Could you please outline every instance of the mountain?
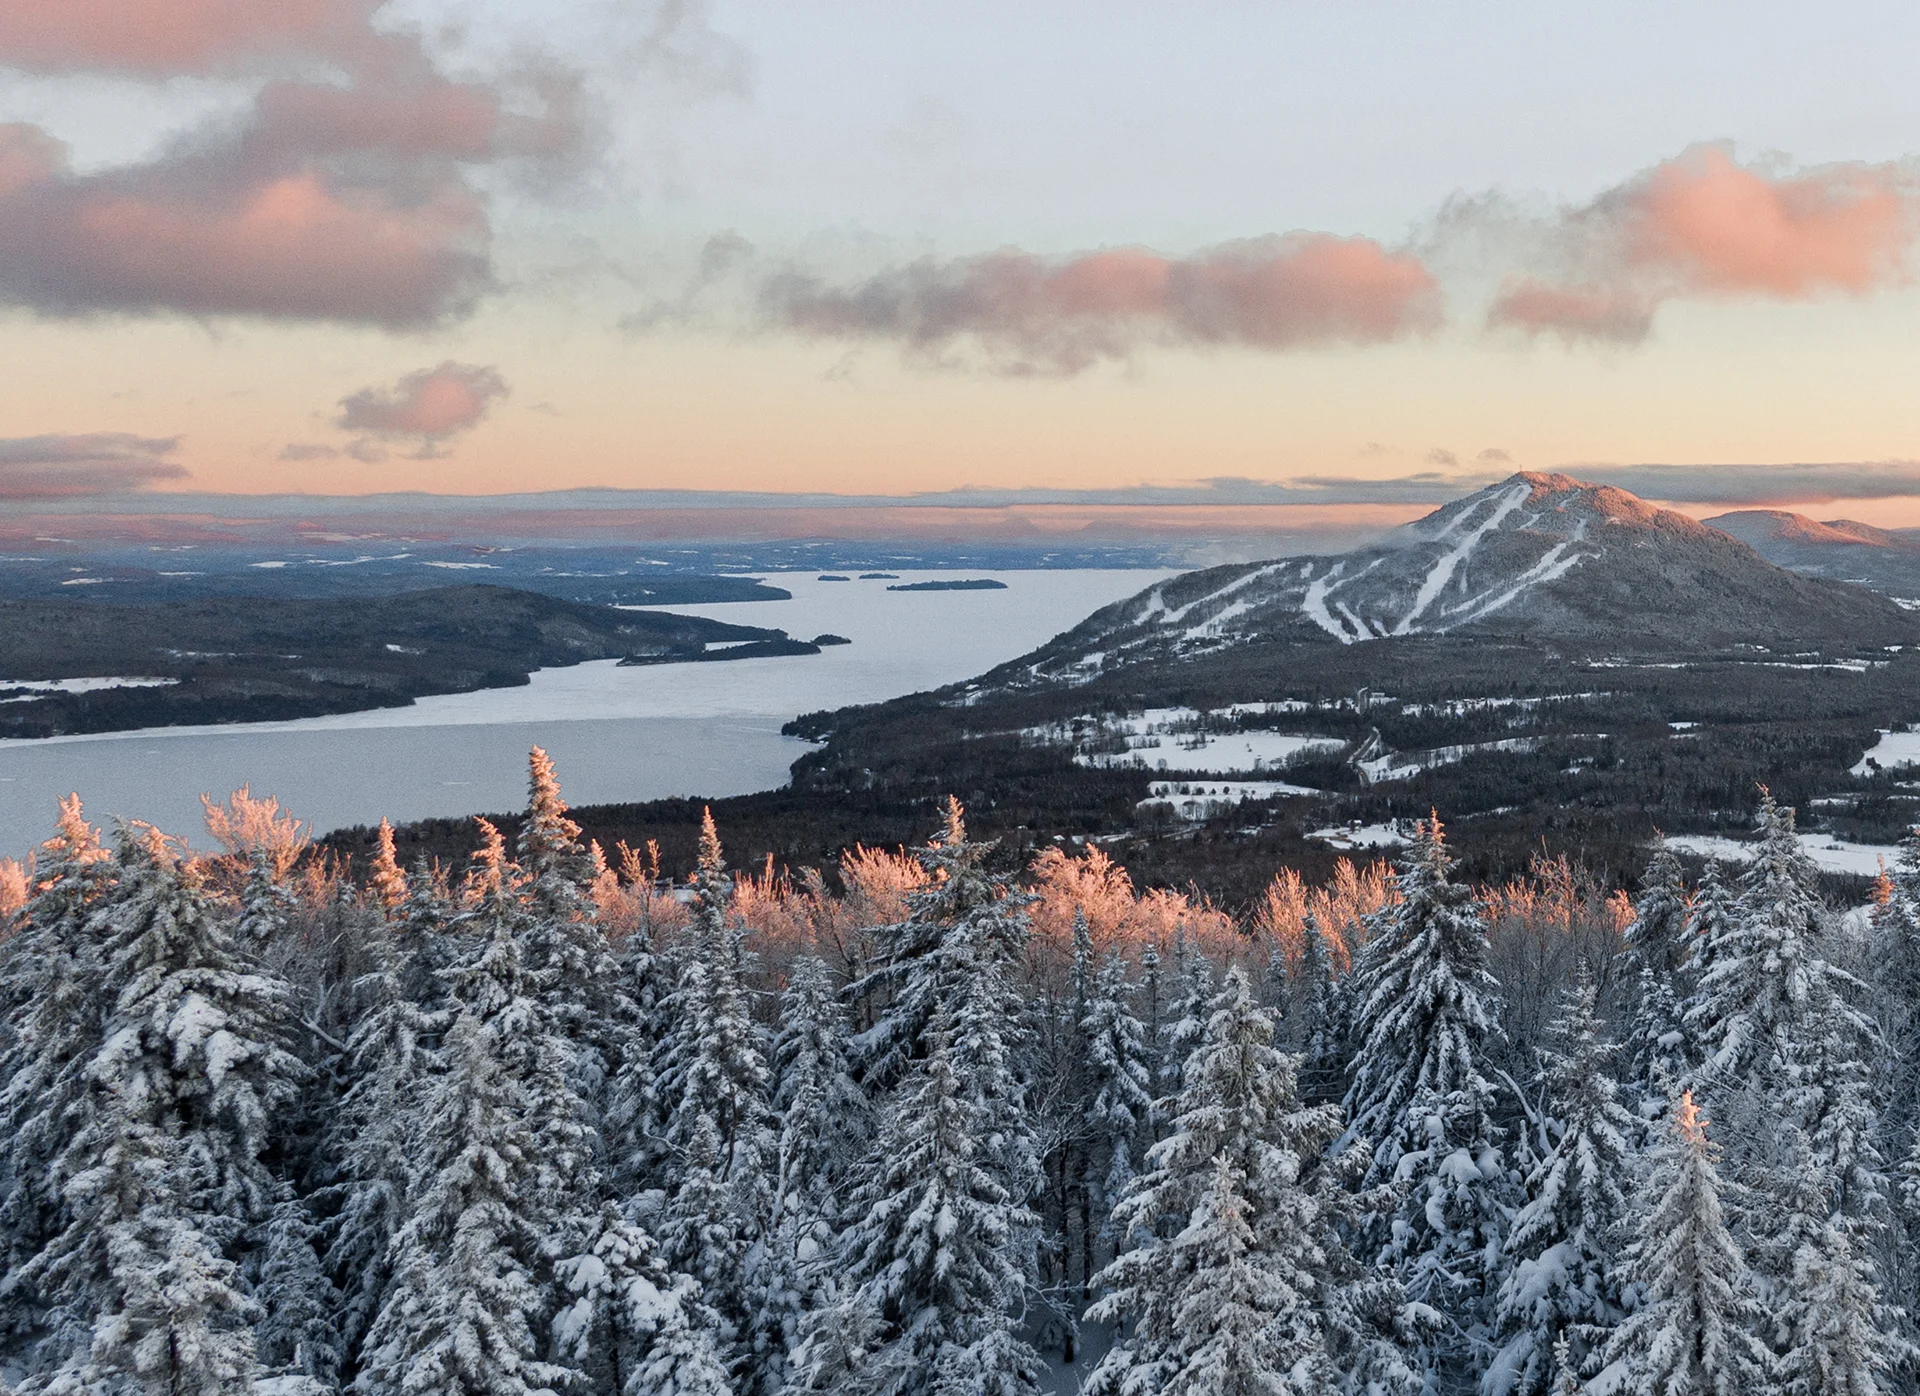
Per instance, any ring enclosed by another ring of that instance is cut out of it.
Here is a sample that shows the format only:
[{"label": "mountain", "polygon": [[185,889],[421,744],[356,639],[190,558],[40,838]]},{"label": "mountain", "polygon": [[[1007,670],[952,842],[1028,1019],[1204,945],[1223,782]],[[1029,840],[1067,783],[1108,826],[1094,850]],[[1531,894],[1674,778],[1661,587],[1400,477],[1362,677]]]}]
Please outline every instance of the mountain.
[{"label": "mountain", "polygon": [[1719,515],[1706,523],[1748,544],[1771,562],[1804,575],[1853,582],[1911,603],[1920,604],[1920,537],[1913,531],[1898,532],[1847,519],[1819,522],[1798,513],[1768,510],[1748,510]]},{"label": "mountain", "polygon": [[982,827],[1016,843],[1027,829],[1065,830],[1099,838],[1143,878],[1202,866],[1206,884],[1227,896],[1252,896],[1275,865],[1330,860],[1326,836],[1440,809],[1482,868],[1522,869],[1547,841],[1621,868],[1637,867],[1655,827],[1674,833],[1744,831],[1757,783],[1841,837],[1890,844],[1920,811],[1920,795],[1892,774],[1853,773],[1883,732],[1920,719],[1920,617],[1871,590],[1782,569],[1733,536],[1612,489],[1557,475],[1523,473],[1447,505],[1377,544],[1335,556],[1299,556],[1183,574],[1102,610],[1034,652],[967,683],[878,705],[806,715],[787,729],[820,745],[794,764],[794,788],[729,818],[796,819],[782,846],[808,847],[824,805],[886,812],[862,837],[887,841],[949,791],[968,801]]},{"label": "mountain", "polygon": [[1586,651],[1709,653],[1743,645],[1781,652],[1874,648],[1914,641],[1917,622],[1880,595],[1783,570],[1731,535],[1612,488],[1559,475],[1524,472],[1435,511],[1372,546],[1332,557],[1298,557],[1187,574],[1106,609],[1021,664],[1031,678],[1071,678],[1148,658],[1193,657],[1256,640],[1329,641],[1345,645],[1415,636],[1451,635],[1516,638]]}]

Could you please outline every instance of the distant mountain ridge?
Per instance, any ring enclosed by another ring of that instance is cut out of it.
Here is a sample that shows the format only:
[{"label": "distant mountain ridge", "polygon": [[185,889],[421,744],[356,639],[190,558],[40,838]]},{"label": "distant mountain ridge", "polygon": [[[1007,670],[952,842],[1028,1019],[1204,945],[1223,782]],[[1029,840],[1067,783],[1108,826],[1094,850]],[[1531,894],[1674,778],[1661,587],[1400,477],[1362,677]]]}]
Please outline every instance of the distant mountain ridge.
[{"label": "distant mountain ridge", "polygon": [[1833,646],[1877,648],[1920,640],[1920,622],[1880,595],[1784,569],[1726,531],[1654,506],[1624,491],[1558,474],[1521,472],[1401,528],[1376,544],[1335,556],[1295,557],[1188,573],[1102,611],[1022,664],[1034,679],[1084,677],[1094,670],[1148,658],[1193,657],[1257,639],[1331,640],[1345,645],[1416,636],[1477,635],[1527,639],[1584,650],[1717,652],[1741,645],[1792,652]]},{"label": "distant mountain ridge", "polygon": [[1706,520],[1709,525],[1745,542],[1773,563],[1805,575],[1853,582],[1905,600],[1920,600],[1920,530],[1889,530],[1846,518],[1820,522],[1801,514],[1775,510],[1746,510],[1732,512]]}]

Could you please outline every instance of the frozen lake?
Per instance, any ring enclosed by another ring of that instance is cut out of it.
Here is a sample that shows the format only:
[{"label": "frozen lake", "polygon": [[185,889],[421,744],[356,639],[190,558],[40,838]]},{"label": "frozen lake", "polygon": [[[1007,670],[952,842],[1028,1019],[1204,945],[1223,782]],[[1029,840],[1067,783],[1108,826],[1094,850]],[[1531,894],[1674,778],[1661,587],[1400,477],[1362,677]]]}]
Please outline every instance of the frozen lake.
[{"label": "frozen lake", "polygon": [[622,668],[610,660],[536,672],[527,686],[421,699],[412,706],[277,723],[153,729],[85,737],[0,741],[0,856],[21,856],[51,830],[57,797],[78,790],[94,822],[114,816],[142,818],[189,837],[201,833],[200,792],[223,796],[245,782],[325,830],[347,825],[513,809],[523,803],[526,751],[536,743],[553,753],[570,803],[581,804],[686,796],[720,797],[779,787],[807,744],[778,735],[781,726],[799,713],[891,698],[968,678],[1034,648],[1099,608],[1172,574],[1156,571],[908,572],[903,581],[994,576],[1007,590],[888,593],[886,581],[820,582],[815,574],[767,574],[792,600],[661,608],[783,630],[800,639],[829,631],[854,641],[813,656]]}]

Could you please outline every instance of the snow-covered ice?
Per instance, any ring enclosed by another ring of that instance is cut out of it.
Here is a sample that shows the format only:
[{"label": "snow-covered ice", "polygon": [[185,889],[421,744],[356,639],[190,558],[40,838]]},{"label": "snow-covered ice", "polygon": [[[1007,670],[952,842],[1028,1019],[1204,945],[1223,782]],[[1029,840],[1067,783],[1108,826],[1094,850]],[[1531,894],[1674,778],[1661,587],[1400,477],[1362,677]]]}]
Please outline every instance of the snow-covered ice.
[{"label": "snow-covered ice", "polygon": [[222,795],[246,782],[325,830],[387,816],[401,820],[518,808],[524,800],[526,749],[536,742],[550,749],[573,803],[737,794],[780,786],[806,743],[779,735],[781,726],[799,713],[882,700],[963,680],[1027,652],[1101,608],[1172,575],[1159,569],[987,572],[916,572],[923,578],[995,576],[1007,590],[888,593],[885,580],[822,585],[815,573],[757,574],[792,593],[792,599],[659,608],[781,630],[804,638],[830,631],[854,641],[810,656],[622,668],[610,660],[539,671],[524,686],[426,698],[409,706],[276,723],[150,729],[135,732],[0,742],[0,856],[18,856],[49,833],[58,797],[78,790],[96,822],[117,814],[148,819],[174,832],[192,834],[201,827],[200,791]]}]

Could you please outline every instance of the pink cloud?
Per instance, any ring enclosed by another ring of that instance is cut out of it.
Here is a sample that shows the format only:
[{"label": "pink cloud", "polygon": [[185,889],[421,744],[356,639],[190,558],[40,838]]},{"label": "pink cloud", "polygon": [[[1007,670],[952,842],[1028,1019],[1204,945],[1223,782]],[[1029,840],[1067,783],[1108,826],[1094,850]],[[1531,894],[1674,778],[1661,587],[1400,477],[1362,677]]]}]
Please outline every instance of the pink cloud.
[{"label": "pink cloud", "polygon": [[1493,327],[1510,327],[1532,334],[1550,332],[1570,341],[1581,339],[1633,343],[1644,339],[1651,329],[1653,305],[1631,291],[1602,286],[1558,285],[1530,277],[1510,278],[1502,287],[1490,311],[1488,323]]},{"label": "pink cloud", "polygon": [[493,368],[446,361],[435,367],[408,374],[388,388],[365,388],[343,399],[337,424],[346,430],[384,436],[413,437],[430,444],[472,428],[483,418],[494,400],[509,393],[505,380]]},{"label": "pink cloud", "polygon": [[1681,153],[1581,208],[1564,213],[1548,241],[1574,271],[1556,276],[1510,278],[1489,312],[1489,325],[1578,339],[1629,341],[1645,337],[1659,303],[1681,297],[1801,300],[1837,292],[1861,295],[1906,282],[1920,196],[1913,171],[1905,165],[1844,163],[1779,175],[1739,164],[1724,145],[1701,145]]},{"label": "pink cloud", "polygon": [[1775,179],[1736,164],[1725,147],[1701,145],[1653,169],[1625,194],[1630,262],[1674,274],[1692,288],[1719,294],[1759,294],[1796,299],[1832,290],[1862,293],[1905,279],[1907,253],[1915,231],[1912,174],[1894,165],[1837,164]]},{"label": "pink cloud", "polygon": [[819,337],[895,339],[920,359],[942,363],[958,341],[971,340],[999,372],[1072,374],[1104,359],[1123,359],[1142,343],[1287,349],[1317,344],[1383,342],[1438,324],[1437,287],[1431,272],[1412,254],[1392,252],[1369,239],[1297,233],[1225,244],[1182,259],[1138,249],[1105,250],[1049,260],[1017,249],[943,263],[925,261],[843,288],[797,272],[774,277],[763,290],[763,307],[779,326]]},{"label": "pink cloud", "polygon": [[340,50],[366,32],[368,17],[383,0],[8,0],[0,9],[0,64],[36,71],[106,70],[158,77],[217,70],[240,58],[282,51]]},{"label": "pink cloud", "polygon": [[564,157],[578,146],[576,79],[554,70],[528,69],[494,81],[453,81],[437,71],[416,37],[375,32],[369,24],[374,5],[354,0],[132,0],[123,32],[113,32],[122,0],[33,1],[0,17],[0,63],[59,53],[72,67],[127,68],[154,76],[282,45],[326,66],[326,80],[278,77],[262,86],[241,122],[204,131],[142,164],[81,175],[71,170],[63,147],[33,125],[0,126],[0,300],[53,315],[171,312],[335,320],[401,328],[433,324],[464,313],[490,285],[490,220],[473,175],[479,167],[511,159]]}]

